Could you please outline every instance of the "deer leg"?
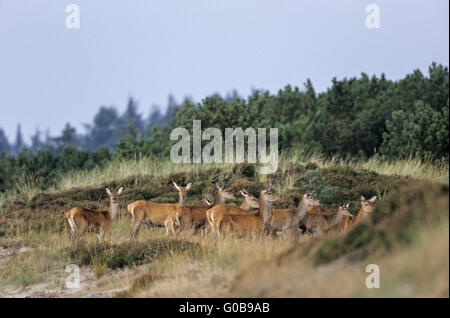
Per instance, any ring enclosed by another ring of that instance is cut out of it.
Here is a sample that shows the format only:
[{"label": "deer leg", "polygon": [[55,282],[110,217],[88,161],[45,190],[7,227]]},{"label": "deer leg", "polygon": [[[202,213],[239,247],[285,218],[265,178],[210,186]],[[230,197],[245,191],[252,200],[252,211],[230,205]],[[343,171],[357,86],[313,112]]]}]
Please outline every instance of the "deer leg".
[{"label": "deer leg", "polygon": [[70,233],[69,234],[69,238],[70,242],[73,242],[75,237],[76,231],[74,228],[72,228]]},{"label": "deer leg", "polygon": [[173,223],[172,225],[169,219],[166,219],[165,223],[166,235],[169,236],[169,231],[173,231]]},{"label": "deer leg", "polygon": [[133,225],[132,230],[131,228],[129,240],[130,240],[131,242],[132,238],[136,237],[139,232],[140,228],[142,224],[142,222],[135,222]]},{"label": "deer leg", "polygon": [[99,237],[99,241],[100,243],[105,241],[105,237],[106,231],[105,229],[100,229],[98,236]]}]

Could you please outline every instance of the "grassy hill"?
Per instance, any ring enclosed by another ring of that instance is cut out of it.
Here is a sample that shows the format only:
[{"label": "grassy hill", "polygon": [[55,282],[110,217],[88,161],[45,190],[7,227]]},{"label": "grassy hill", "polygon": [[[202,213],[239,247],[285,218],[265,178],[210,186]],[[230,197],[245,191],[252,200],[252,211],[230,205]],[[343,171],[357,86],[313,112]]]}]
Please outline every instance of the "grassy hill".
[{"label": "grassy hill", "polygon": [[[439,167],[413,160],[389,163],[375,159],[365,162],[353,162],[336,159],[326,160],[316,155],[310,156],[295,151],[282,155],[278,172],[272,175],[259,175],[255,165],[177,165],[148,158],[132,161],[114,162],[102,170],[72,172],[60,177],[53,186],[42,193],[29,184],[20,184],[0,199],[0,241],[0,296],[82,296],[91,295],[131,297],[151,296],[182,297],[260,296],[264,297],[353,296],[448,296],[448,210],[448,166]],[[228,238],[221,241],[212,235],[185,233],[176,236],[167,236],[163,228],[143,227],[137,241],[127,242],[132,217],[126,211],[126,205],[138,199],[172,203],[177,202],[178,196],[171,180],[182,183],[194,183],[188,194],[188,204],[201,204],[205,198],[213,198],[216,180],[223,183],[237,196],[233,203],[240,204],[239,189],[244,188],[256,196],[264,186],[271,185],[281,198],[274,207],[288,207],[297,205],[304,191],[314,189],[324,208],[335,208],[342,203],[351,202],[351,213],[358,213],[360,196],[378,196],[380,200],[372,216],[346,233],[317,236],[301,235],[294,240],[272,239]],[[75,206],[106,208],[108,204],[104,186],[116,187],[124,184],[125,190],[120,199],[120,213],[110,230],[106,243],[98,244],[96,235],[89,235],[84,243],[72,246],[68,240],[68,228],[64,216],[65,212]],[[65,289],[66,266],[72,263],[81,265],[82,289],[77,291]],[[381,289],[365,288],[365,266],[372,263],[380,265]]]}]

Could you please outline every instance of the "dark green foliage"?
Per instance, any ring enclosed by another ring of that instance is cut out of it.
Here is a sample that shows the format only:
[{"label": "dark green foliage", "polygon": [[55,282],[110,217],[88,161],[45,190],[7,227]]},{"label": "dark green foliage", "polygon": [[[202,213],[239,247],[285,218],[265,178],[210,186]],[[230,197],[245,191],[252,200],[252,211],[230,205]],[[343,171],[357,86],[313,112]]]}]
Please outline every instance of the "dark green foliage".
[{"label": "dark green foliage", "polygon": [[12,156],[6,153],[0,153],[0,191],[3,192],[9,187],[13,187],[18,180],[25,180],[43,190],[49,187],[59,175],[73,170],[92,169],[95,167],[101,167],[111,159],[111,154],[105,147],[96,152],[92,152],[78,149],[74,146],[65,146],[61,152],[55,153],[48,149],[41,149],[34,153],[29,149],[24,149],[16,156]]},{"label": "dark green foliage", "polygon": [[[10,145],[0,128],[0,153],[7,150],[16,157],[0,154],[0,193],[21,178],[29,180],[46,190],[58,174],[71,170],[90,169],[113,158],[134,159],[140,156],[151,155],[168,158],[171,147],[176,141],[171,141],[169,136],[173,128],[184,127],[192,131],[193,120],[201,120],[202,128],[214,127],[220,129],[224,138],[225,128],[270,128],[275,127],[279,129],[279,150],[289,149],[297,145],[308,151],[319,152],[327,156],[337,155],[345,159],[363,159],[376,155],[381,155],[390,160],[402,159],[411,156],[435,162],[448,161],[449,133],[449,93],[448,68],[434,63],[429,68],[428,77],[416,70],[396,82],[385,79],[384,75],[370,77],[362,72],[360,78],[333,79],[330,88],[325,92],[317,94],[308,79],[303,90],[288,85],[274,94],[256,89],[246,100],[236,93],[224,98],[217,94],[204,98],[199,104],[187,99],[178,106],[173,97],[169,98],[167,111],[164,115],[155,109],[147,120],[142,119],[135,100],[130,96],[125,113],[119,115],[114,107],[101,107],[92,125],[86,125],[87,135],[78,135],[73,127],[68,124],[60,136],[41,141],[39,131],[33,138],[32,151],[25,149],[22,135],[18,126],[16,142]],[[310,179],[310,186],[321,187],[323,182],[320,176]],[[250,165],[242,173],[252,180],[256,177]],[[323,190],[322,196],[331,197],[336,189],[332,187]]]},{"label": "dark green foliage", "polygon": [[3,129],[0,128],[0,153],[5,152],[9,152],[10,150],[10,146],[7,138],[5,133],[4,133]]},{"label": "dark green foliage", "polygon": [[201,248],[199,244],[186,241],[158,239],[159,240],[151,240],[144,242],[129,242],[117,244],[101,243],[103,244],[96,244],[92,246],[83,244],[75,245],[70,248],[68,252],[72,263],[79,265],[93,265],[97,262],[106,264],[108,268],[112,269],[137,266],[174,253],[183,253],[187,252],[198,257],[201,255]]},{"label": "dark green foliage", "polygon": [[392,120],[387,121],[387,131],[383,135],[384,140],[380,150],[382,154],[389,158],[407,158],[410,156],[421,158],[426,160],[432,158],[448,158],[449,136],[449,102],[439,110],[434,110],[430,105],[425,104],[420,100],[414,104],[412,113],[401,110],[392,113]]}]

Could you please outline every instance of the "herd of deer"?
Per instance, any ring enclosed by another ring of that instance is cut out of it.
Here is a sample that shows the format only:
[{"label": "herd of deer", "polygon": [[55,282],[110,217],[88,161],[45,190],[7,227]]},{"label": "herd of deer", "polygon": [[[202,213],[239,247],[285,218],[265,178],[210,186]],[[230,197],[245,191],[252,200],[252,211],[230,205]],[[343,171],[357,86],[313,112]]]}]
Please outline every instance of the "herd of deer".
[{"label": "herd of deer", "polygon": [[[210,230],[221,238],[231,233],[256,236],[264,234],[275,236],[279,230],[285,239],[297,233],[299,228],[310,233],[325,233],[331,231],[346,231],[355,223],[373,211],[377,197],[366,200],[362,195],[361,200],[361,208],[355,218],[349,211],[349,203],[344,204],[336,211],[328,210],[320,207],[320,201],[313,197],[314,191],[309,191],[303,195],[298,207],[283,209],[272,209],[272,203],[280,198],[270,188],[261,190],[258,199],[244,189],[240,191],[244,198],[240,206],[225,203],[225,199],[234,199],[234,195],[223,187],[216,184],[217,191],[213,202],[206,200],[206,205],[185,205],[187,194],[192,184],[188,183],[184,188],[172,182],[179,193],[179,204],[163,204],[140,200],[128,205],[127,209],[134,220],[130,234],[130,240],[137,235],[143,223],[166,228],[168,234],[190,229],[197,230],[202,228],[206,231]],[[102,211],[76,207],[68,211],[65,216],[70,226],[70,239],[74,240],[84,233],[89,232],[96,232],[101,242],[110,227],[113,219],[117,216],[119,208],[119,198],[123,191],[124,187],[120,186],[116,193],[107,188],[105,188],[110,200],[110,209]]]}]

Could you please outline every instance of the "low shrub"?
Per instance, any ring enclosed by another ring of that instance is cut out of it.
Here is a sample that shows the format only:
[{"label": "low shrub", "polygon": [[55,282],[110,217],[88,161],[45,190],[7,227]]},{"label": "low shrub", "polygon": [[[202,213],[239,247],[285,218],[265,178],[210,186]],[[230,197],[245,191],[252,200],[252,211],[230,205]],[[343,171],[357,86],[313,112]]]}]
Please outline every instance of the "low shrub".
[{"label": "low shrub", "polygon": [[158,258],[163,257],[172,253],[180,253],[189,252],[195,255],[201,255],[201,248],[199,244],[185,241],[175,240],[169,240],[159,239],[142,242],[128,242],[119,244],[101,243],[103,244],[85,245],[80,244],[72,246],[69,250],[69,256],[72,262],[79,265],[92,265],[105,264],[108,268],[113,269],[127,267],[132,267],[148,263]]}]

